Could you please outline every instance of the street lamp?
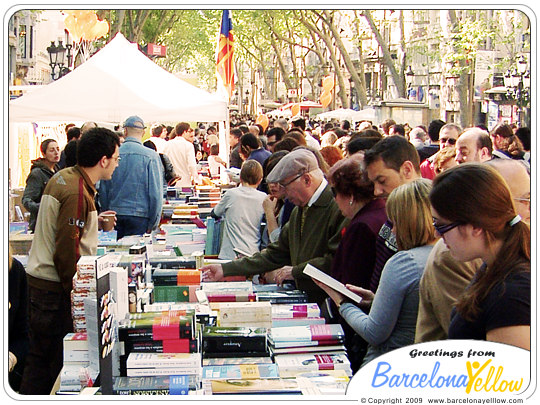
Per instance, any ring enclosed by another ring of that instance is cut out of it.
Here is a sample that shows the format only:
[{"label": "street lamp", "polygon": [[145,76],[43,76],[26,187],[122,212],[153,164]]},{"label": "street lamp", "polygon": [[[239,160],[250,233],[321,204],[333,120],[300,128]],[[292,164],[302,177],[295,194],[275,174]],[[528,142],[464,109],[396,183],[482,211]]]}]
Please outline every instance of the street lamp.
[{"label": "street lamp", "polygon": [[[54,81],[64,76],[71,71],[68,67],[71,65],[72,57],[71,51],[72,45],[67,43],[65,48],[62,40],[58,40],[58,45],[56,45],[54,41],[51,41],[51,45],[48,47],[46,49],[49,54],[51,70],[51,77]],[[67,66],[64,66],[66,55],[67,57]]]},{"label": "street lamp", "polygon": [[518,60],[515,66],[507,71],[503,78],[505,87],[507,88],[507,96],[515,100],[518,108],[518,123],[521,127],[523,124],[523,118],[529,103],[530,97],[530,73],[527,69],[527,62],[523,54],[521,55]]}]

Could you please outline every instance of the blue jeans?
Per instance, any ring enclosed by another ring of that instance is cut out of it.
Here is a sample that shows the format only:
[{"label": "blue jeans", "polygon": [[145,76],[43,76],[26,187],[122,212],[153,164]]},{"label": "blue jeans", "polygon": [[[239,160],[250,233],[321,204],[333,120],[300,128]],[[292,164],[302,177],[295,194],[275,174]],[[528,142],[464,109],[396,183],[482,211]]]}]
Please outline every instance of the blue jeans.
[{"label": "blue jeans", "polygon": [[117,240],[125,236],[134,235],[143,235],[148,231],[150,227],[148,218],[142,217],[121,215],[117,215],[116,229],[117,231]]}]

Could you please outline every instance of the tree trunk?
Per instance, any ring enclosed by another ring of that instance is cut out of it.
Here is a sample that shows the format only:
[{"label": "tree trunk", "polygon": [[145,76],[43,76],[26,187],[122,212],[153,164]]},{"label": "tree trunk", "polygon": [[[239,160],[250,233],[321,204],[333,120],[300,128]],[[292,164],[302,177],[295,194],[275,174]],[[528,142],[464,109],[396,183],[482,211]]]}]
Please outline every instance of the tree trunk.
[{"label": "tree trunk", "polygon": [[399,74],[391,57],[390,51],[380,32],[376,26],[374,21],[369,10],[363,10],[362,14],[367,20],[379,46],[382,52],[383,57],[383,61],[389,72],[398,91],[400,97],[406,97],[406,91],[404,83]]},{"label": "tree trunk", "polygon": [[325,17],[323,21],[330,29],[333,35],[335,43],[341,54],[346,67],[355,85],[355,87],[358,91],[359,99],[361,107],[366,106],[368,103],[366,93],[365,83],[361,79],[357,72],[353,62],[343,43],[339,34],[336,26],[332,22],[328,10],[324,10]]}]

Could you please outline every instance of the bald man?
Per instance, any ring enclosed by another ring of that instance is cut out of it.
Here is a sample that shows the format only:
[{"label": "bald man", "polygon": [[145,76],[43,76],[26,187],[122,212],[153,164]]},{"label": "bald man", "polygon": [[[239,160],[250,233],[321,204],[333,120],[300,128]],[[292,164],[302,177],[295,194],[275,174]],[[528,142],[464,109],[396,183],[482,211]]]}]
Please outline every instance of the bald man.
[{"label": "bald man", "polygon": [[530,177],[524,164],[520,160],[500,159],[493,159],[487,162],[487,163],[497,170],[506,181],[508,185],[515,203],[516,211],[521,217],[524,222],[530,225]]},{"label": "bald man", "polygon": [[491,138],[487,132],[477,127],[466,129],[456,141],[456,155],[455,159],[458,164],[469,162],[475,162],[482,163],[492,159],[492,150],[493,148]]}]

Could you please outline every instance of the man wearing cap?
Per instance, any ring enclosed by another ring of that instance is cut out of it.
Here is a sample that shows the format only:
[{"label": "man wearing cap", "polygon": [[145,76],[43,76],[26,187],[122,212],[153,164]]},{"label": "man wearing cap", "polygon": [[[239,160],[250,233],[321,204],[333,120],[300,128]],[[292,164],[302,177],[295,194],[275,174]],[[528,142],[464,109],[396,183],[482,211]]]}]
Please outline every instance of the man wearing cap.
[{"label": "man wearing cap", "polygon": [[307,149],[299,149],[291,152],[281,159],[267,177],[268,183],[278,183],[283,188],[286,198],[296,205],[291,214],[290,220],[282,229],[278,240],[259,253],[227,263],[209,265],[202,268],[204,281],[220,281],[224,276],[235,275],[254,275],[277,269],[275,280],[279,285],[285,280],[295,280],[298,289],[306,291],[310,302],[322,303],[327,296],[325,292],[315,285],[311,278],[303,274],[304,267],[308,263],[325,272],[329,272],[332,259],[341,239],[341,232],[346,222],[335,202],[331,189],[318,165],[315,155]]},{"label": "man wearing cap", "polygon": [[140,235],[150,232],[158,226],[162,209],[164,175],[162,165],[159,156],[154,150],[144,147],[142,143],[145,127],[143,120],[137,116],[130,116],[123,124],[124,133],[126,138],[120,149],[120,158],[119,165],[111,180],[101,182],[99,189],[99,200],[102,210],[112,210],[116,212],[117,216],[116,230],[118,239],[128,235]]}]

